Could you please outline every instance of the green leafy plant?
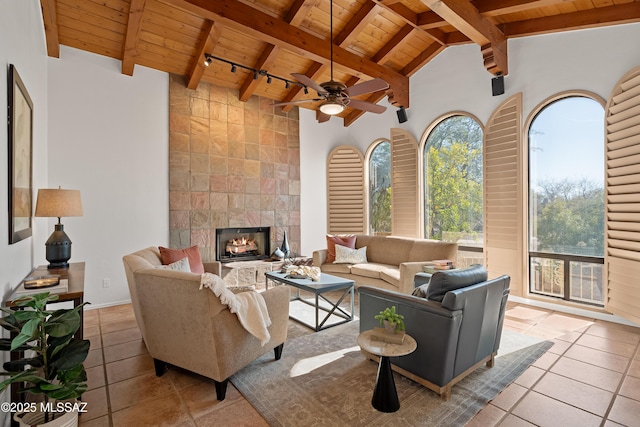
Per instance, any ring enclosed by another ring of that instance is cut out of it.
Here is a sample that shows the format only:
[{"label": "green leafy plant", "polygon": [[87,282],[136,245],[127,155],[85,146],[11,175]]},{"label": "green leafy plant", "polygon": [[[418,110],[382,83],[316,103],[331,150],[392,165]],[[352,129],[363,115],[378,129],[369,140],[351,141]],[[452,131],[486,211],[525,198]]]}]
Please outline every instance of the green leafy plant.
[{"label": "green leafy plant", "polygon": [[79,328],[81,319],[79,313],[88,302],[71,309],[46,310],[46,305],[57,300],[59,296],[46,293],[26,296],[16,301],[16,305],[19,309],[0,309],[8,315],[0,319],[0,326],[16,335],[13,339],[7,338],[0,339],[0,350],[12,352],[22,352],[24,357],[4,363],[5,372],[0,372],[0,375],[9,377],[0,383],[0,392],[16,382],[25,382],[30,385],[21,391],[44,395],[45,403],[52,399],[58,401],[78,398],[87,388],[87,376],[83,364],[88,354],[91,341],[75,339],[74,335]]},{"label": "green leafy plant", "polygon": [[393,307],[388,307],[383,310],[378,313],[380,314],[375,315],[374,318],[380,320],[380,325],[383,326],[385,320],[392,324],[395,324],[397,329],[403,331],[405,330],[404,316],[396,312],[396,306],[391,306]]}]

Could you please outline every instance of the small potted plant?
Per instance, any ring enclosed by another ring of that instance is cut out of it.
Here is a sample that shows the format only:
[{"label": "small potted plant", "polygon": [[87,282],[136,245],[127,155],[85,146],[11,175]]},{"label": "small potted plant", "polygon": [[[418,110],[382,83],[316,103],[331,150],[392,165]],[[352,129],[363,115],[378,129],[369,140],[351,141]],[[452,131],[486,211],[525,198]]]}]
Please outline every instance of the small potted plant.
[{"label": "small potted plant", "polygon": [[83,364],[88,354],[91,341],[75,339],[74,335],[80,326],[80,311],[87,302],[72,309],[46,310],[46,305],[57,300],[59,296],[46,293],[26,296],[16,301],[17,310],[0,308],[7,315],[0,320],[0,326],[15,335],[14,339],[6,338],[0,339],[0,350],[12,352],[22,352],[22,358],[4,363],[4,371],[0,375],[9,377],[0,383],[0,393],[14,383],[27,383],[28,387],[21,391],[43,396],[45,401],[30,405],[22,418],[14,418],[22,425],[44,425],[54,422],[58,425],[66,418],[70,419],[69,425],[77,425],[78,410],[82,407],[76,401],[87,389],[87,376]]},{"label": "small potted plant", "polygon": [[396,330],[405,331],[404,316],[396,312],[396,306],[391,306],[393,307],[388,307],[381,311],[377,315],[373,316],[380,321],[380,325],[384,327],[388,334],[395,334]]}]

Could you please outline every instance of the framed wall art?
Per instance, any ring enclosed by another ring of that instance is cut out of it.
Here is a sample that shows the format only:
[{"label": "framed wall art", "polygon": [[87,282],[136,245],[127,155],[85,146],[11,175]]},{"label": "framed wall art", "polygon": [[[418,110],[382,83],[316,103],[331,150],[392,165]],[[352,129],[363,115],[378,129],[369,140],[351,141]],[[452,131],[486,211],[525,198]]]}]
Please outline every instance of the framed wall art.
[{"label": "framed wall art", "polygon": [[9,243],[12,244],[20,241],[32,235],[32,157],[33,123],[33,103],[24,84],[19,75],[15,66],[11,63],[8,78],[8,142],[9,199],[8,203],[9,211]]}]

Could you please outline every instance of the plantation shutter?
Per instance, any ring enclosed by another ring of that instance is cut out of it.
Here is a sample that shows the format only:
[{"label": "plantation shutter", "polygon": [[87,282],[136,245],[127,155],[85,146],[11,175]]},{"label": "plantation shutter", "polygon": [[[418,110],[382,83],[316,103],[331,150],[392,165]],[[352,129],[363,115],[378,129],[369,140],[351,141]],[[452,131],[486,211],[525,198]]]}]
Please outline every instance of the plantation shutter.
[{"label": "plantation shutter", "polygon": [[623,77],[613,90],[606,109],[606,210],[606,251],[605,258],[607,269],[607,290],[605,308],[613,313],[637,323],[640,323],[640,252],[640,66]]},{"label": "plantation shutter", "polygon": [[392,235],[416,238],[421,237],[419,221],[418,172],[418,145],[415,139],[407,132],[401,129],[391,129],[391,147],[392,169],[391,191],[392,201]]},{"label": "plantation shutter", "polygon": [[511,293],[518,296],[523,296],[522,282],[523,278],[523,224],[521,190],[521,157],[520,148],[522,97],[520,93],[511,97],[498,107],[491,116],[485,129],[483,157],[484,181],[484,224],[486,265],[490,278],[505,274],[511,277]]},{"label": "plantation shutter", "polygon": [[355,148],[347,145],[338,147],[331,151],[327,164],[327,203],[328,233],[335,234],[365,234],[365,204],[364,161],[363,155]]}]

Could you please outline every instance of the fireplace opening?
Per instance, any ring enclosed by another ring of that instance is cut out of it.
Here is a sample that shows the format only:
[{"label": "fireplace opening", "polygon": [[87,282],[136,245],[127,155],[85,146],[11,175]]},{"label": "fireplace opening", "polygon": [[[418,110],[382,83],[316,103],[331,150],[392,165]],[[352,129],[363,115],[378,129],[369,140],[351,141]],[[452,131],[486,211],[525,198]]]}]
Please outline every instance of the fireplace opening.
[{"label": "fireplace opening", "polygon": [[237,261],[266,259],[270,257],[270,227],[253,227],[251,228],[220,228],[216,229],[216,260],[224,263]]}]

